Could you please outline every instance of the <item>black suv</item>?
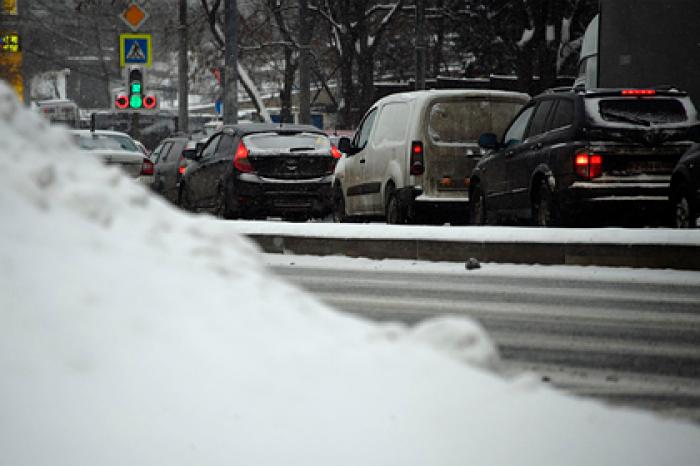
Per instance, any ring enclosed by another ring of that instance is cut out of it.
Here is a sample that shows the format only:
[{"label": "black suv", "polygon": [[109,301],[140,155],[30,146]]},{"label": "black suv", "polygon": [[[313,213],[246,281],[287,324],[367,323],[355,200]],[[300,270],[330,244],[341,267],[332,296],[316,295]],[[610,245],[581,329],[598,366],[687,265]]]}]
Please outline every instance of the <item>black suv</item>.
[{"label": "black suv", "polygon": [[180,205],[189,210],[208,210],[224,218],[264,218],[268,216],[277,216],[291,220],[305,220],[311,217],[322,217],[331,214],[332,202],[331,184],[336,163],[341,154],[331,143],[327,135],[316,127],[308,125],[241,124],[223,127],[193,154],[185,151],[185,155],[190,161],[180,183]]},{"label": "black suv", "polygon": [[672,90],[625,89],[569,90],[554,90],[535,97],[512,121],[501,142],[494,134],[483,134],[480,139],[480,146],[493,151],[480,160],[470,179],[470,221],[481,225],[495,218],[527,219],[540,226],[589,223],[592,218],[602,219],[604,223],[612,223],[627,212],[665,212],[668,204],[669,185],[673,168],[699,132],[696,110],[686,92]]}]

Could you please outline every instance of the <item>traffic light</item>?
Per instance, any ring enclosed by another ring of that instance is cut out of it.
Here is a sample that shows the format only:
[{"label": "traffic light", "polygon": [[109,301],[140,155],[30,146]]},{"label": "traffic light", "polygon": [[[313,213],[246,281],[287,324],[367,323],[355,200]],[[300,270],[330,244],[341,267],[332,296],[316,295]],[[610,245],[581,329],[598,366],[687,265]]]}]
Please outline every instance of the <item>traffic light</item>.
[{"label": "traffic light", "polygon": [[129,107],[132,109],[140,109],[143,105],[143,98],[142,94],[143,86],[143,71],[139,68],[134,68],[129,70],[128,80],[129,98]]},{"label": "traffic light", "polygon": [[143,111],[156,109],[157,105],[157,98],[153,95],[146,95],[144,82],[145,80],[145,73],[141,67],[131,67],[126,70],[126,75],[127,87],[126,92],[120,92],[115,98],[114,103],[116,110],[132,111]]}]

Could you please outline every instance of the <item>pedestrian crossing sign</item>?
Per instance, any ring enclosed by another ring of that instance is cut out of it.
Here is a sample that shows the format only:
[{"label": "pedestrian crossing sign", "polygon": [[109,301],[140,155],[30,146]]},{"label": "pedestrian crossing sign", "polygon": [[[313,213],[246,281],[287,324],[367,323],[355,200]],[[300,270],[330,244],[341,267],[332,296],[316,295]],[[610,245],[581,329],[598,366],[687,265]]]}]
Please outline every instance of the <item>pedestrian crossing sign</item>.
[{"label": "pedestrian crossing sign", "polygon": [[151,67],[152,57],[151,34],[126,34],[120,34],[120,66],[123,67],[136,64],[143,65],[147,67]]}]

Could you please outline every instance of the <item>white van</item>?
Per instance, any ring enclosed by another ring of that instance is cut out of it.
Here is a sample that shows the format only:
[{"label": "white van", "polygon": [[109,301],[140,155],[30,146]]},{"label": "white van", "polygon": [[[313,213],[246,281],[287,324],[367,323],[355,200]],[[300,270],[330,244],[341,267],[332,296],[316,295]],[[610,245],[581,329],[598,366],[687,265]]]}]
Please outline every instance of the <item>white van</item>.
[{"label": "white van", "polygon": [[395,94],[380,99],[366,113],[352,139],[340,138],[339,148],[345,155],[336,168],[334,187],[335,219],[342,222],[351,217],[381,217],[389,223],[438,222],[466,223],[468,217],[469,177],[481,153],[478,143],[479,135],[486,132],[502,134],[508,124],[530,97],[525,93],[488,90],[429,90]]}]

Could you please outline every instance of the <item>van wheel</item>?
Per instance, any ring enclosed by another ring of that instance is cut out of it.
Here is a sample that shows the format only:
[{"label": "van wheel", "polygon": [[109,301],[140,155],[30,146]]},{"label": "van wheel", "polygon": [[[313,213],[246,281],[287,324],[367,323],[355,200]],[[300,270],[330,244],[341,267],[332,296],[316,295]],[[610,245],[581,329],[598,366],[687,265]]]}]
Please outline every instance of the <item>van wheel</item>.
[{"label": "van wheel", "polygon": [[535,194],[532,207],[533,221],[534,225],[541,227],[545,227],[558,226],[560,222],[557,213],[556,206],[554,200],[554,196],[549,187],[545,179],[542,179]]},{"label": "van wheel", "polygon": [[674,227],[679,228],[695,228],[696,214],[683,186],[675,191],[672,201],[674,218]]},{"label": "van wheel", "polygon": [[406,217],[402,214],[396,193],[392,190],[389,195],[389,196],[386,208],[386,222],[389,224],[406,224]]},{"label": "van wheel", "polygon": [[338,223],[347,222],[347,215],[346,211],[344,198],[341,185],[337,184],[334,189],[333,194],[333,210],[332,214],[334,222]]},{"label": "van wheel", "polygon": [[469,206],[469,220],[471,224],[478,225],[485,225],[487,216],[486,209],[485,196],[481,186],[478,182],[473,189],[472,194],[470,197]]}]

